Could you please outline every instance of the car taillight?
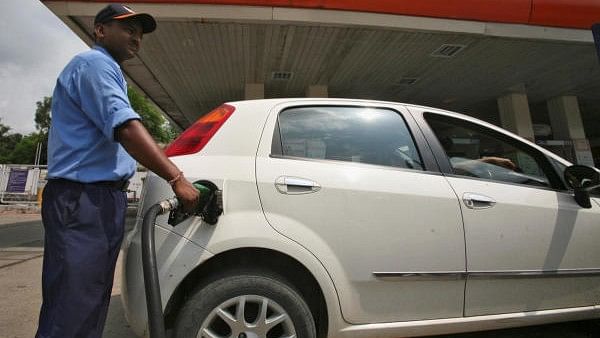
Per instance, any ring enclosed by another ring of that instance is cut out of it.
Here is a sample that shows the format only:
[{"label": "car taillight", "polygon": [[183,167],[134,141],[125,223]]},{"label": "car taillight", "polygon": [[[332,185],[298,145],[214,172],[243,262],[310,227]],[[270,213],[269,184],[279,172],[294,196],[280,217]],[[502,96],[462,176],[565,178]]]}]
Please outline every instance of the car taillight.
[{"label": "car taillight", "polygon": [[168,156],[176,156],[197,153],[207,144],[212,137],[235,110],[235,107],[225,104],[224,104],[198,119],[196,122],[187,129],[166,148],[165,153]]}]

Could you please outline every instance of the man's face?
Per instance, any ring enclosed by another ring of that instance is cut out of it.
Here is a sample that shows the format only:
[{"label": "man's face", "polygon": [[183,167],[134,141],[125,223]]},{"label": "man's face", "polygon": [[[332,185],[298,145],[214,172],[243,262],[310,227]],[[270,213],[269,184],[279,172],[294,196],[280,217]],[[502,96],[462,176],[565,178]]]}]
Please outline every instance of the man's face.
[{"label": "man's face", "polygon": [[140,50],[142,38],[142,27],[141,23],[134,19],[132,20],[125,20],[119,21],[115,20],[104,24],[99,24],[95,26],[96,41],[108,51],[118,63],[119,63],[132,58]]}]

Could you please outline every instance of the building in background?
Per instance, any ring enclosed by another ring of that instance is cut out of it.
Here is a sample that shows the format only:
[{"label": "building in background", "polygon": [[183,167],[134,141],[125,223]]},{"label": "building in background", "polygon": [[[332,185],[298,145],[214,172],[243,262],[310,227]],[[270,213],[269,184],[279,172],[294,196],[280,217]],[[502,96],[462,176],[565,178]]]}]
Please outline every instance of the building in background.
[{"label": "building in background", "polygon": [[[260,98],[296,97],[348,97],[406,102],[444,108],[472,115],[503,127],[553,150],[574,162],[591,165],[600,163],[600,72],[590,26],[600,19],[600,2],[591,0],[499,0],[479,1],[467,0],[445,1],[380,0],[362,1],[340,0],[148,0],[127,2],[137,11],[151,13],[158,21],[158,30],[144,38],[144,47],[136,58],[126,63],[124,68],[130,83],[144,91],[167,116],[181,128],[187,127],[200,116],[226,101]],[[107,1],[44,1],[42,1],[89,45],[92,40],[93,16]]]}]

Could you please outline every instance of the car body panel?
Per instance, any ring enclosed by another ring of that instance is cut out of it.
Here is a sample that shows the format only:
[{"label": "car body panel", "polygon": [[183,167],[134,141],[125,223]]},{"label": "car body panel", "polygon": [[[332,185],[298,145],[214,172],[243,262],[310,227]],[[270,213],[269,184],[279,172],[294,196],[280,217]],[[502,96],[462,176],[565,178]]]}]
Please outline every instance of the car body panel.
[{"label": "car body panel", "polygon": [[[257,180],[262,205],[269,223],[279,232],[299,243],[319,258],[331,275],[338,290],[344,318],[350,323],[362,323],[454,317],[462,316],[464,281],[460,278],[415,278],[414,273],[424,274],[444,272],[454,276],[465,272],[464,237],[457,198],[442,175],[413,170],[398,169],[381,166],[333,161],[311,161],[289,158],[277,158],[270,156],[272,138],[265,131],[257,157]],[[322,188],[315,193],[295,195],[281,194],[274,184],[281,175],[311,180],[318,183]],[[271,114],[265,130],[273,130],[278,112],[291,105],[278,105]],[[320,106],[333,104],[315,101],[302,104]],[[376,277],[377,272],[393,276],[389,278]],[[398,277],[403,274],[412,274],[409,278]]]},{"label": "car body panel", "polygon": [[[212,254],[190,241],[173,232],[161,227],[157,226],[155,232],[155,238],[157,253],[157,263],[159,267],[159,277],[161,289],[162,303],[165,307],[174,290],[196,265],[200,262],[210,258]],[[139,336],[145,336],[147,332],[147,309],[143,276],[141,252],[141,237],[139,231],[125,241],[123,247],[125,248],[122,261],[121,297],[128,322],[132,330]]]},{"label": "car body panel", "polygon": [[349,326],[332,336],[347,338],[369,338],[374,337],[383,338],[406,337],[416,337],[468,332],[500,329],[523,326],[536,325],[566,321],[576,321],[600,317],[600,306],[590,306],[588,307],[572,308],[527,312],[519,312],[507,314],[491,315],[417,321],[371,324]]},{"label": "car body panel", "polygon": [[[198,217],[192,217],[173,227],[168,224],[168,214],[158,216],[156,220],[156,237],[157,259],[164,308],[176,288],[187,275],[206,260],[232,249],[247,248],[264,248],[277,251],[298,261],[312,272],[324,293],[330,319],[340,318],[337,293],[327,272],[316,258],[305,249],[273,230],[267,223],[259,203],[254,174],[254,156],[264,121],[260,123],[254,120],[261,118],[251,113],[261,111],[253,107],[253,102],[244,103],[249,112],[245,114],[248,119],[239,119],[226,122],[228,128],[223,128],[223,135],[230,137],[237,132],[246,137],[240,140],[239,146],[221,147],[217,144],[210,143],[201,153],[171,158],[183,171],[191,174],[186,174],[187,180],[207,179],[216,184],[223,192],[224,212],[216,226],[208,225]],[[142,335],[146,324],[146,308],[141,270],[140,246],[140,236],[142,217],[153,204],[173,195],[171,188],[166,182],[150,172],[144,182],[144,190],[135,228],[129,235],[124,246],[127,257],[123,266],[123,285],[131,285],[124,289],[122,296],[126,309],[128,319],[137,334]],[[244,129],[249,128],[250,119],[260,131],[253,133],[243,133]],[[331,322],[328,327],[335,328],[341,327],[339,322]],[[216,152],[219,156],[211,155]]]},{"label": "car body panel", "polygon": [[[488,208],[472,209],[461,203],[464,222],[467,253],[467,285],[465,293],[465,315],[469,316],[576,307],[600,304],[600,269],[600,249],[593,243],[600,233],[600,214],[597,205],[590,209],[583,209],[574,201],[572,193],[564,190],[547,188],[455,175],[433,131],[423,117],[423,113],[438,114],[473,123],[494,133],[503,134],[521,143],[524,148],[543,155],[538,157],[539,161],[555,160],[565,166],[571,165],[567,161],[529,141],[491,124],[463,115],[426,107],[409,106],[437,156],[438,162],[459,198],[466,194],[478,194],[494,201],[494,205]],[[562,171],[555,174],[562,179]]]},{"label": "car body panel", "polygon": [[[600,304],[600,247],[596,244],[600,235],[600,207],[582,210],[568,194],[550,190],[467,178],[449,177],[448,180],[459,196],[468,192],[475,192],[493,198],[496,202],[494,206],[484,209],[462,208],[466,235],[468,279],[465,296],[465,315],[469,316],[562,308]],[[551,272],[597,269],[596,275],[564,275],[552,277]],[[531,273],[527,277],[522,273]]]},{"label": "car body panel", "polygon": [[[316,258],[304,248],[274,231],[267,223],[260,209],[240,209],[232,196],[247,196],[256,193],[256,185],[246,186],[249,190],[240,189],[240,185],[230,184],[226,181],[219,187],[223,189],[224,199],[228,200],[229,207],[220,218],[216,226],[207,224],[197,217],[191,217],[175,227],[171,227],[167,222],[168,215],[162,215],[157,219],[156,238],[157,259],[163,306],[166,307],[175,289],[187,275],[206,260],[233,249],[246,248],[264,248],[280,252],[298,261],[312,272],[324,293],[328,306],[330,319],[340,318],[336,290],[327,272]],[[125,285],[122,295],[132,329],[139,335],[143,335],[146,324],[146,307],[142,276],[141,263],[140,233],[138,229],[142,219],[138,219],[136,228],[129,236],[124,246],[126,254],[123,266],[124,271],[122,285]],[[152,201],[168,197],[170,188],[166,182],[150,172],[146,179],[146,187],[152,191],[145,194],[145,209],[152,205]],[[330,327],[338,327],[340,323],[330,323]],[[203,164],[202,158],[196,158],[196,162]]]}]

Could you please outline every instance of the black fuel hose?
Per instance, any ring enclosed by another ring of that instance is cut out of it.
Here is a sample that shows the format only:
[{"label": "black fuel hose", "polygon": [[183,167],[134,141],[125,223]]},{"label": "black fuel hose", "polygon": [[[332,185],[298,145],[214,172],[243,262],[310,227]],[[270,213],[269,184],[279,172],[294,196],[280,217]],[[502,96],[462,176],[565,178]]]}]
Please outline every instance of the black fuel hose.
[{"label": "black fuel hose", "polygon": [[160,202],[154,205],[145,213],[142,224],[142,235],[141,239],[142,259],[143,271],[148,317],[149,338],[166,338],[166,333],[162,308],[162,303],[156,258],[154,228],[157,216],[177,207],[177,199],[171,199]]},{"label": "black fuel hose", "polygon": [[[179,204],[178,198],[174,197],[159,202],[155,204],[146,211],[142,223],[141,245],[142,253],[142,263],[147,307],[148,319],[149,338],[166,338],[166,331],[164,325],[164,318],[162,308],[162,302],[156,257],[154,229],[156,218],[160,215],[174,210],[175,215]],[[216,185],[211,182],[201,180],[193,183],[198,190],[203,198],[199,201],[198,210],[195,214],[201,216],[206,223],[211,224],[216,224],[219,216],[223,212],[222,205],[221,195]],[[177,222],[170,225],[176,226]],[[188,214],[182,214],[188,216]]]}]

